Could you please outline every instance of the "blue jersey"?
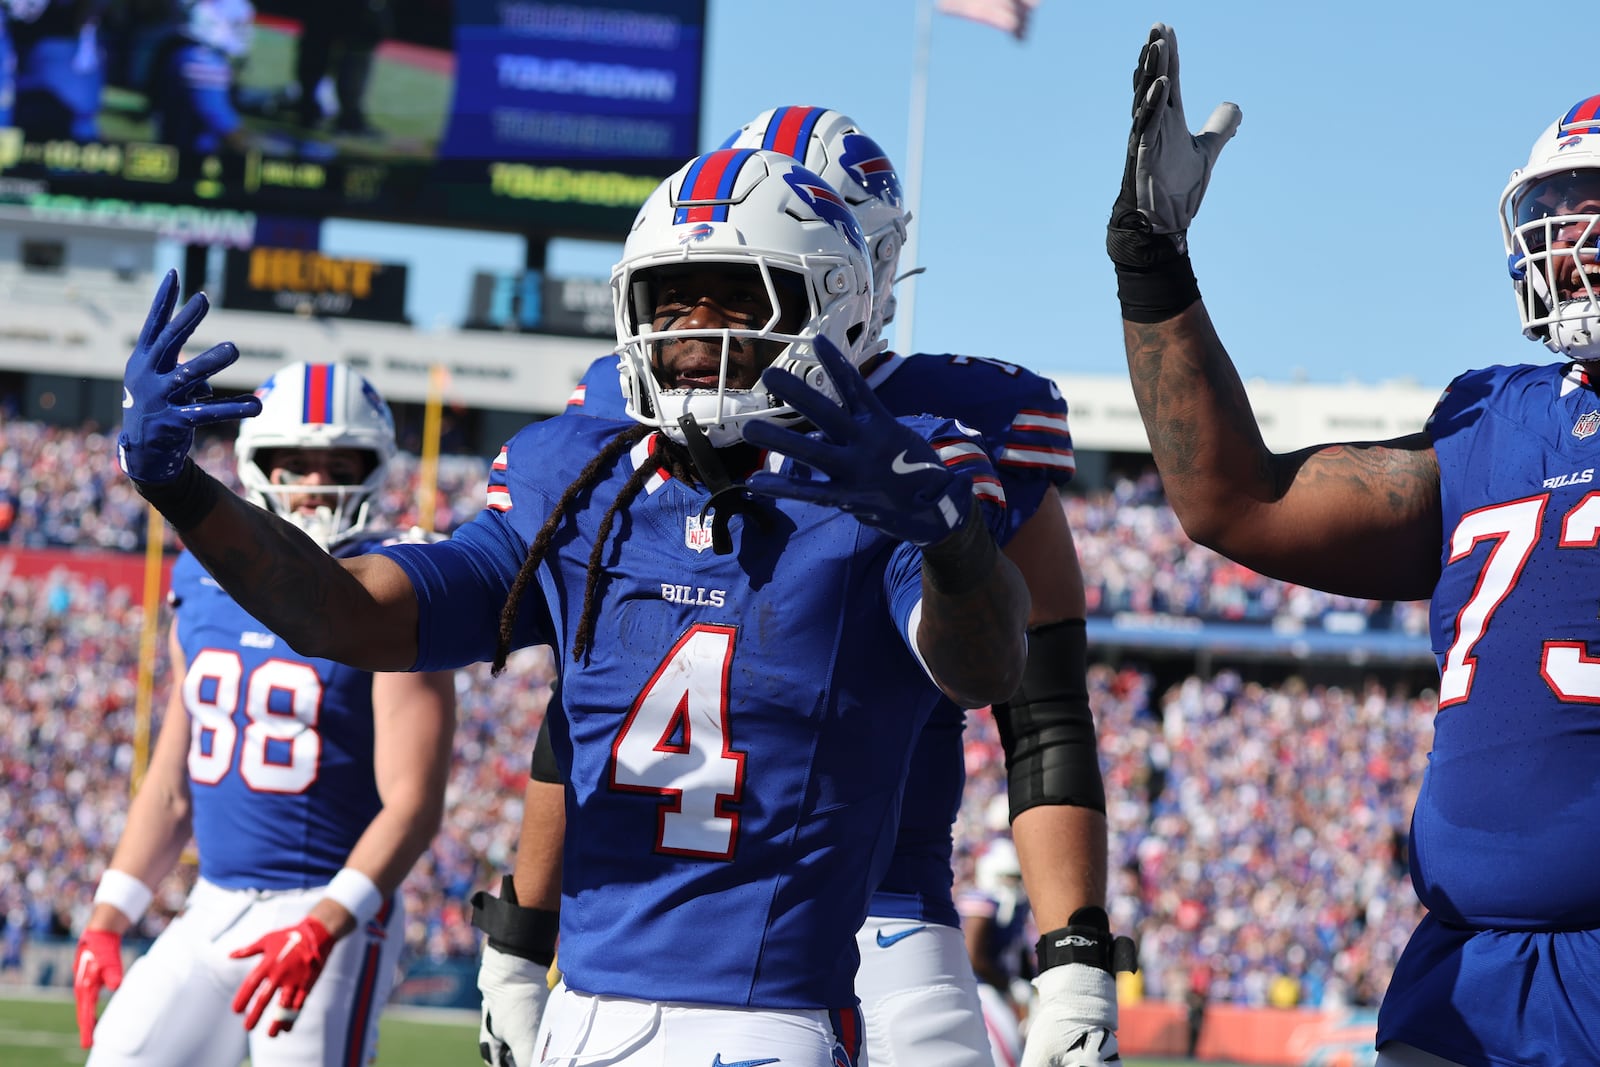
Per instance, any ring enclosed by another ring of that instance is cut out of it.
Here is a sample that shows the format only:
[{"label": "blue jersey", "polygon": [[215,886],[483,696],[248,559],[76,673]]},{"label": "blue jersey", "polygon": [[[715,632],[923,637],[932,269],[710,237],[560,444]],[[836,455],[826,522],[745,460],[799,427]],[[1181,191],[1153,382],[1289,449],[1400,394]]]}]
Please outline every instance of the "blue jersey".
[{"label": "blue jersey", "polygon": [[[932,411],[976,430],[1003,487],[1007,527],[1002,544],[1036,512],[1048,488],[1068,483],[1075,469],[1065,401],[1053,382],[1010,363],[974,357],[920,354],[909,358],[889,353],[868,363],[866,378],[890,411],[903,417]],[[965,781],[963,743],[964,711],[947,700],[939,702],[917,743],[906,785],[892,863],[873,896],[870,915],[958,926],[960,922],[952,898],[952,826],[958,813]],[[623,400],[615,356],[597,358],[568,403],[567,412],[614,418],[623,416]]]},{"label": "blue jersey", "polygon": [[103,3],[86,6],[73,0],[52,0],[42,6],[32,3],[21,19],[13,9],[9,32],[16,65],[12,121],[34,140],[64,138],[84,142],[98,140],[98,116],[104,79],[97,48],[87,45],[79,30],[86,20],[92,21]]},{"label": "blue jersey", "polygon": [[158,51],[159,72],[150,79],[153,115],[159,139],[164,143],[178,146],[187,152],[214,153],[223,147],[225,138],[241,126],[242,122],[230,96],[234,76],[228,58],[215,48],[178,37]]},{"label": "blue jersey", "polygon": [[1431,603],[1431,633],[1441,672],[1433,751],[1416,805],[1411,836],[1412,878],[1429,915],[1406,948],[1380,1015],[1379,1040],[1402,1040],[1468,1065],[1600,1062],[1600,851],[1593,849],[1593,828],[1600,823],[1600,716],[1592,710],[1600,700],[1600,446],[1600,398],[1579,369],[1553,365],[1488,368],[1463,374],[1450,385],[1427,426],[1438,458],[1443,523],[1442,572]]},{"label": "blue jersey", "polygon": [[12,125],[12,113],[14,104],[15,86],[16,58],[13,46],[6,28],[7,18],[3,6],[0,6],[0,127],[8,127]]},{"label": "blue jersey", "polygon": [[[940,696],[909,645],[921,596],[920,552],[833,508],[790,501],[758,500],[754,513],[731,517],[734,552],[718,556],[700,519],[709,494],[658,469],[652,434],[603,470],[557,528],[522,607],[515,645],[552,643],[562,659],[562,698],[549,726],[568,791],[561,916],[563,974],[570,987],[589,993],[761,1008],[843,1008],[854,1004],[855,935],[889,859],[903,778],[919,731]],[[529,426],[512,440],[492,467],[488,508],[443,544],[384,549],[411,577],[420,607],[418,670],[492,658],[503,602],[533,540],[563,492],[609,440],[633,422],[560,417]],[[648,472],[644,487],[619,516],[600,550],[596,639],[579,663],[570,655],[586,596],[586,576],[606,512],[635,470]],[[954,468],[992,479],[984,451],[947,420],[911,420]],[[1004,529],[1002,502],[985,496],[983,512],[993,531]],[[766,462],[781,471],[790,461],[773,454]]]},{"label": "blue jersey", "polygon": [[[186,666],[181,683],[191,726],[188,772],[193,803],[193,830],[203,879],[230,888],[287,889],[325,885],[344,864],[353,846],[382,806],[373,771],[372,674],[327,660],[299,655],[246,612],[185,552],[173,566],[171,593],[178,638]],[[374,542],[351,544],[352,553]]]}]

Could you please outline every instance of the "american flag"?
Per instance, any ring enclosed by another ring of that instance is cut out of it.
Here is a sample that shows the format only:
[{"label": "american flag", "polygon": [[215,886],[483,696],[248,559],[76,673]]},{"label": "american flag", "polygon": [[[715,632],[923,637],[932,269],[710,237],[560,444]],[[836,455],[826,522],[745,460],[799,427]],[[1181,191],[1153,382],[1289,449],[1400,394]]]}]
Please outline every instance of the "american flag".
[{"label": "american flag", "polygon": [[1020,41],[1026,37],[1028,18],[1040,0],[938,0],[937,10],[943,13],[961,16],[996,27],[1014,35]]}]

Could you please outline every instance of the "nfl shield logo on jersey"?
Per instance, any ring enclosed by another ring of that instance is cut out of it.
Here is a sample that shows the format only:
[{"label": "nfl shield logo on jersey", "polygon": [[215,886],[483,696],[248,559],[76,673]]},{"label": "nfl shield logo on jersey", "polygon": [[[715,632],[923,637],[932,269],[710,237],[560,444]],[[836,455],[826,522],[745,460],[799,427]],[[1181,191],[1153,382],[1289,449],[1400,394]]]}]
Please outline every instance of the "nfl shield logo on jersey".
[{"label": "nfl shield logo on jersey", "polygon": [[1600,410],[1595,410],[1584,414],[1578,418],[1572,430],[1572,435],[1580,440],[1593,436],[1600,427]]},{"label": "nfl shield logo on jersey", "polygon": [[[685,545],[699,553],[713,546],[712,526],[712,516],[708,512],[703,519],[698,515],[690,515],[686,517]],[[1600,411],[1595,414],[1600,415]]]}]

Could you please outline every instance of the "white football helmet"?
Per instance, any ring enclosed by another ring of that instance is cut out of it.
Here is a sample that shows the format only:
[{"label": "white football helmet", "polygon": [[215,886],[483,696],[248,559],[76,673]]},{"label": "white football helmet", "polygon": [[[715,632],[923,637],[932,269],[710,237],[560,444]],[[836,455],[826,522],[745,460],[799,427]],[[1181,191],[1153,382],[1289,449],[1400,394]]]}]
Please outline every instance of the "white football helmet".
[{"label": "white football helmet", "polygon": [[[691,413],[713,446],[739,443],[741,423],[755,419],[799,421],[799,413],[758,384],[749,390],[727,387],[729,348],[733,338],[780,342],[784,347],[772,362],[832,396],[831,386],[809,343],[818,335],[827,336],[855,364],[865,358],[873,290],[864,237],[854,216],[836,190],[788,155],[751,149],[725,149],[697,157],[656,188],[639,212],[611,278],[620,360],[621,384],[629,416],[681,443],[686,439],[678,419]],[[651,274],[659,268],[706,264],[731,264],[758,269],[773,314],[764,324],[750,328],[655,331]],[[655,374],[657,342],[687,335],[721,340],[722,356],[718,388],[663,389]],[[793,334],[777,330],[785,309],[782,295],[799,290],[807,302],[801,327]]]},{"label": "white football helmet", "polygon": [[982,891],[993,894],[1014,888],[1022,874],[1019,857],[1014,844],[1009,838],[997,837],[990,841],[984,852],[977,859],[974,871],[974,884]]},{"label": "white football helmet", "polygon": [[253,39],[255,12],[253,3],[248,0],[190,0],[183,34],[198,43],[210,46],[231,59],[243,58],[249,53]]},{"label": "white football helmet", "polygon": [[1534,145],[1527,166],[1513,172],[1500,200],[1501,227],[1525,337],[1538,340],[1568,359],[1586,361],[1600,358],[1600,217],[1600,95],[1583,100],[1542,133]]},{"label": "white football helmet", "polygon": [[875,307],[868,334],[876,352],[888,344],[880,340],[884,327],[893,320],[896,307],[893,286],[912,215],[905,207],[900,181],[893,165],[881,147],[848,116],[833,110],[807,106],[787,106],[766,111],[729,137],[722,147],[767,149],[791,155],[830,184],[846,199],[862,228],[874,277]]},{"label": "white football helmet", "polygon": [[[239,477],[252,502],[273,511],[302,529],[326,549],[366,529],[377,517],[370,515],[371,500],[383,484],[387,466],[396,452],[395,427],[389,406],[365,378],[344,365],[297,362],[277,370],[255,393],[262,401],[261,414],[242,422],[235,446]],[[357,484],[317,485],[314,491],[335,498],[335,507],[318,507],[314,513],[298,512],[287,505],[288,496],[307,492],[306,485],[272,483],[270,452],[282,449],[314,450],[353,449],[370,453],[371,463],[363,480]]]}]

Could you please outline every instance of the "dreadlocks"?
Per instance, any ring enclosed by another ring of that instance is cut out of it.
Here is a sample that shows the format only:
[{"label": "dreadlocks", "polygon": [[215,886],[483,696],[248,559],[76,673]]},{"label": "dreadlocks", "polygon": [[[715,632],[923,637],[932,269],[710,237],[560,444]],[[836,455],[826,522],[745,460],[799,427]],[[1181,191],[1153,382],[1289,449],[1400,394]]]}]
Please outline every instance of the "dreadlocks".
[{"label": "dreadlocks", "polygon": [[[552,539],[571,506],[622,455],[651,432],[648,426],[636,425],[617,433],[589,462],[565,490],[537,534],[514,581],[501,612],[499,638],[491,672],[495,675],[502,673],[512,645],[521,600],[544,557]],[[691,483],[699,481],[687,456],[679,446],[663,436],[658,438],[656,461],[638,465],[603,516],[588,563],[583,607],[572,649],[574,662],[582,661],[593,638],[598,601],[597,594],[603,555],[618,513],[630,505],[659,466],[665,466],[673,477]]]}]

